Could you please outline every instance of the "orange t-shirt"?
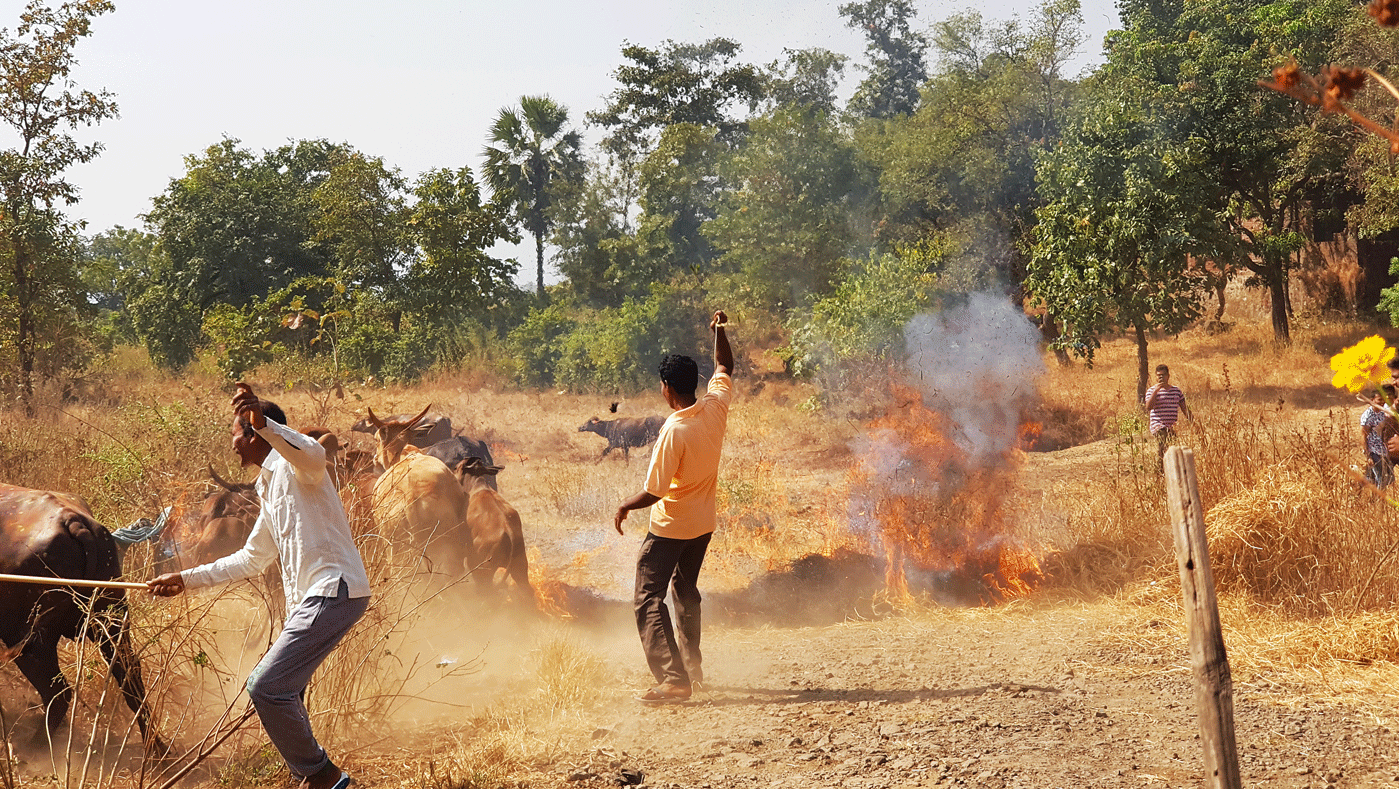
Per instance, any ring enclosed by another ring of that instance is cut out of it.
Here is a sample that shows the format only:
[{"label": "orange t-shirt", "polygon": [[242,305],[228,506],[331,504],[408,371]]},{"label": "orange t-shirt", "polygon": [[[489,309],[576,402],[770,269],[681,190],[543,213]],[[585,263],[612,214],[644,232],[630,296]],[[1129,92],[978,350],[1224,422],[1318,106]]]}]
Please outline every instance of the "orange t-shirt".
[{"label": "orange t-shirt", "polygon": [[729,374],[717,373],[710,379],[706,394],[690,407],[676,411],[669,416],[661,429],[652,454],[645,486],[646,491],[662,499],[652,507],[649,530],[657,536],[676,539],[691,539],[714,531],[717,525],[716,506],[717,474],[732,395],[732,382]]}]

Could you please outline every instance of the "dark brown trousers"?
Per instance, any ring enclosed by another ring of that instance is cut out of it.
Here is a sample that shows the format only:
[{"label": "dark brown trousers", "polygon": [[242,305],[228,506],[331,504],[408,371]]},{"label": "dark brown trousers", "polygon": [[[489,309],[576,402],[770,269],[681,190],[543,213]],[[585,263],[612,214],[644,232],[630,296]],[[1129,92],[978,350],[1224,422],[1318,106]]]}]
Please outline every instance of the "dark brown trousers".
[{"label": "dark brown trousers", "polygon": [[[702,658],[700,648],[701,624],[701,596],[697,587],[697,580],[712,534],[684,540],[661,537],[648,533],[641,546],[637,567],[634,603],[637,626],[648,664],[658,684],[667,683],[683,686],[702,681]],[[672,595],[678,626],[678,638],[665,600],[668,588]]]}]

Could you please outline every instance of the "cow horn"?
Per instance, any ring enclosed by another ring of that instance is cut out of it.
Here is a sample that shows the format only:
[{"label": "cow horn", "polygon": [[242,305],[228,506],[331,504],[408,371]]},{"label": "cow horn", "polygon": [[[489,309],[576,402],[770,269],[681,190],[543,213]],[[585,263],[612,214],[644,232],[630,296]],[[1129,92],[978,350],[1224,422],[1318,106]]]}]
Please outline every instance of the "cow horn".
[{"label": "cow horn", "polygon": [[430,402],[419,414],[406,423],[405,427],[412,427],[425,417],[432,406]]},{"label": "cow horn", "polygon": [[235,486],[221,478],[216,472],[212,464],[208,464],[208,471],[213,481],[221,487],[232,492],[236,490]]},{"label": "cow horn", "polygon": [[366,418],[369,424],[374,427],[376,431],[382,430],[384,423],[374,413],[371,407],[367,407],[367,416]]}]

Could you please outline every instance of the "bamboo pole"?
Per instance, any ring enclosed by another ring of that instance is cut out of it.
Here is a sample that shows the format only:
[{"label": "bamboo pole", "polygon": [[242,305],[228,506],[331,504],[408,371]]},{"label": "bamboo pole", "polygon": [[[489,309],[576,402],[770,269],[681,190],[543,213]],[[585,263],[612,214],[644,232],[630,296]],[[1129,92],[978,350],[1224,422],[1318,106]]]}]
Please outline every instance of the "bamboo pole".
[{"label": "bamboo pole", "polygon": [[70,586],[148,590],[148,586],[144,583],[116,581],[77,579],[37,576],[5,574],[0,574],[0,582],[24,583],[60,586]]},{"label": "bamboo pole", "polygon": [[1171,446],[1164,455],[1167,495],[1182,586],[1183,599],[1206,771],[1206,785],[1215,789],[1241,789],[1233,715],[1232,680],[1224,644],[1192,451]]}]

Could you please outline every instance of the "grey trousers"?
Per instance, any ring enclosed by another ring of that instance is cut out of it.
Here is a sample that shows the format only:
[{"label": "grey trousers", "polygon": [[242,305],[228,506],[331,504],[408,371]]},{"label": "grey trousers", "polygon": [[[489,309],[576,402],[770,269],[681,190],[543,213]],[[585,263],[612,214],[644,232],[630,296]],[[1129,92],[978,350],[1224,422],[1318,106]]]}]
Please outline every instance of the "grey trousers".
[{"label": "grey trousers", "polygon": [[310,596],[291,612],[280,635],[248,677],[246,688],[269,739],[285,760],[293,775],[303,778],[315,774],[329,763],[329,757],[314,737],[303,701],[304,692],[315,671],[368,608],[369,598],[349,598],[346,582],[341,580],[336,597]]},{"label": "grey trousers", "polygon": [[[697,586],[697,580],[712,534],[686,540],[661,537],[649,533],[643,540],[637,566],[634,606],[637,625],[648,665],[657,682],[685,686],[702,681],[701,626],[701,596]],[[668,587],[672,592],[679,628],[677,633],[665,601]]]}]

